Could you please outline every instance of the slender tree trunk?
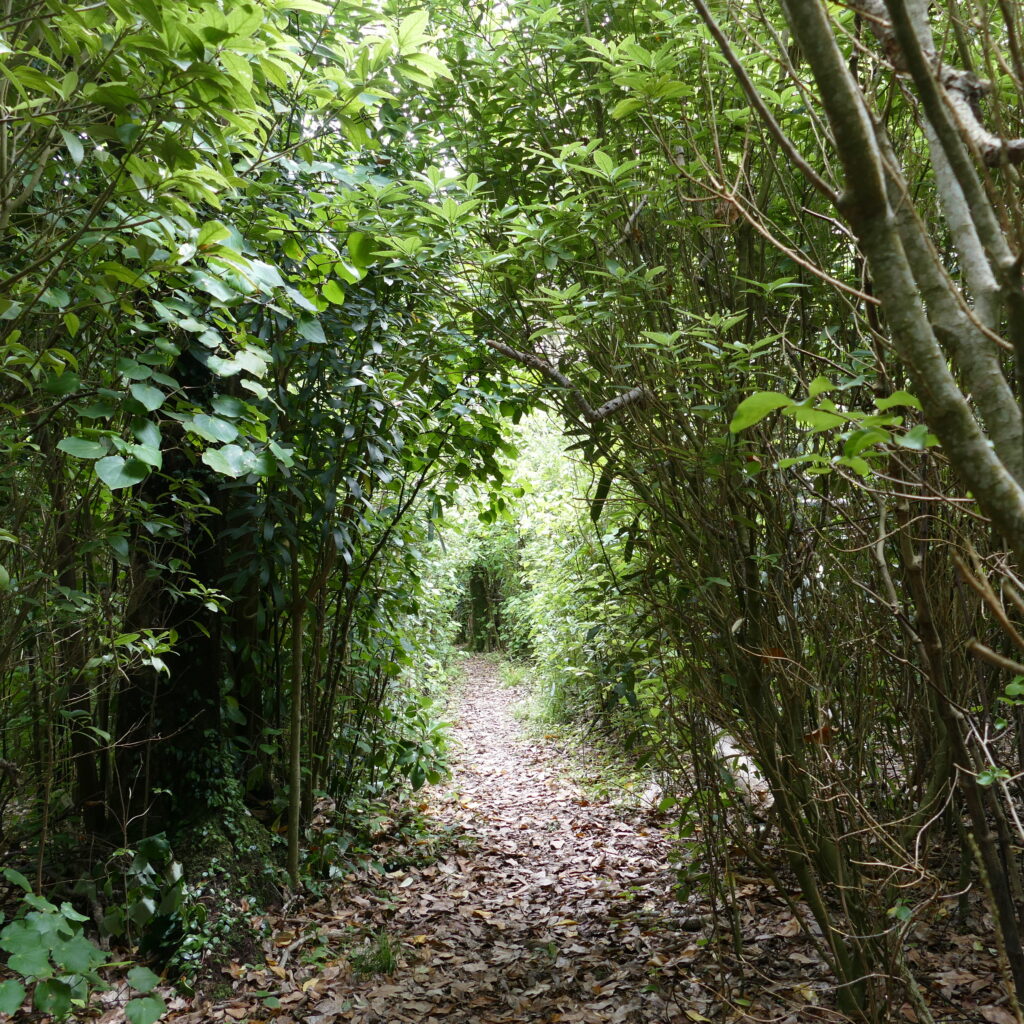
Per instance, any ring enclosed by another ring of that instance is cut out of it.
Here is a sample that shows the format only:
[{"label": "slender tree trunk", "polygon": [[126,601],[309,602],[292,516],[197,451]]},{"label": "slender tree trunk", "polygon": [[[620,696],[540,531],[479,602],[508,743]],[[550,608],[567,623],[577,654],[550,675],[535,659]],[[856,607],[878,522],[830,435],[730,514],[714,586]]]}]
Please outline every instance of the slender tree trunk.
[{"label": "slender tree trunk", "polygon": [[289,792],[287,868],[292,885],[297,888],[299,884],[299,836],[301,813],[302,700],[303,678],[303,624],[306,600],[301,588],[298,551],[293,549],[291,571],[292,609],[290,688],[291,702],[289,762]]}]

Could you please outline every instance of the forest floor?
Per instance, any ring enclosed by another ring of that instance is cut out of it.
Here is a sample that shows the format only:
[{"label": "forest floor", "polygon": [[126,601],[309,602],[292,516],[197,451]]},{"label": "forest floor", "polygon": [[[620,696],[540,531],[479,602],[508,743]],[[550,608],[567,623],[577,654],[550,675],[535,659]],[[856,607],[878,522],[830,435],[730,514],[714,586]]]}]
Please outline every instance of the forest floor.
[{"label": "forest floor", "polygon": [[[830,973],[787,898],[768,880],[736,874],[733,880],[741,908],[733,935],[724,915],[716,938],[708,897],[696,894],[683,904],[676,895],[668,820],[648,810],[599,799],[570,778],[565,751],[545,738],[526,736],[513,711],[522,695],[499,685],[497,666],[484,658],[468,660],[466,684],[456,712],[454,771],[450,781],[425,792],[421,809],[446,841],[439,847],[425,838],[397,840],[384,856],[386,872],[365,870],[331,884],[325,896],[288,906],[264,944],[265,964],[230,966],[225,973],[233,995],[212,1001],[172,1000],[170,1020],[185,1022],[268,1020],[314,1024],[571,1024],[663,1024],[703,1020],[787,1024],[844,1019],[834,1011]],[[997,1002],[993,976],[971,972],[953,955],[938,978],[939,996],[961,1010],[954,1019],[1003,1022],[1014,1019]],[[910,1006],[895,1008],[894,1018],[916,1020]]]}]

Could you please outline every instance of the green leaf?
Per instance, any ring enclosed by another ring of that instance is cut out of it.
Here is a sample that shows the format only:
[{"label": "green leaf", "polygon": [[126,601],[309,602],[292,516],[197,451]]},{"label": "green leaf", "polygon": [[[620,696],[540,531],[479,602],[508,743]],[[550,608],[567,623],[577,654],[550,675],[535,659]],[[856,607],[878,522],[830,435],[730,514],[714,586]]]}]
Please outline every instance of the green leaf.
[{"label": "green leaf", "polygon": [[186,429],[210,441],[224,443],[233,441],[238,435],[238,430],[228,421],[206,414],[199,414],[184,422]]},{"label": "green leaf", "polygon": [[70,1013],[72,991],[71,987],[67,982],[51,978],[39,983],[36,987],[34,998],[35,1006],[41,1011],[61,1019]]},{"label": "green leaf", "polygon": [[777,392],[767,391],[753,394],[740,403],[730,423],[729,428],[732,433],[737,433],[757,423],[771,412],[777,409],[790,407],[795,404],[792,399]]},{"label": "green leaf", "polygon": [[72,159],[73,163],[78,166],[82,163],[85,153],[83,144],[80,138],[71,132],[64,129],[59,129],[64,140]]},{"label": "green leaf", "polygon": [[52,955],[55,963],[66,972],[80,974],[92,971],[107,960],[108,955],[83,935],[78,935],[65,942],[55,945]]},{"label": "green leaf", "polygon": [[112,490],[133,486],[146,478],[149,473],[149,468],[142,462],[134,458],[126,459],[118,454],[101,459],[95,463],[96,475]]},{"label": "green leaf", "polygon": [[636,97],[628,97],[615,104],[610,113],[611,117],[616,120],[621,120],[633,112],[643,107],[643,100]]},{"label": "green leaf", "polygon": [[60,374],[50,378],[42,384],[44,389],[51,394],[60,396],[74,393],[81,388],[81,379],[74,373],[70,371],[65,371]]},{"label": "green leaf", "polygon": [[196,242],[199,248],[213,245],[230,237],[231,233],[230,229],[219,221],[209,221],[204,224],[199,232]]},{"label": "green leaf", "polygon": [[24,892],[29,893],[33,892],[32,886],[24,875],[15,869],[7,867],[3,868],[3,874],[6,879],[21,888]]},{"label": "green leaf", "polygon": [[130,1000],[124,1008],[125,1016],[131,1024],[155,1024],[167,1010],[165,1002],[160,996],[148,995],[143,997]]},{"label": "green leaf", "polygon": [[147,967],[139,965],[132,968],[127,974],[127,979],[132,988],[144,993],[150,992],[160,983],[160,977]]},{"label": "green leaf", "polygon": [[132,421],[132,432],[138,442],[153,448],[159,449],[162,441],[160,429],[152,420],[138,417]]},{"label": "green leaf", "polygon": [[129,450],[132,456],[142,462],[150,466],[158,469],[162,468],[162,453],[160,449],[152,446],[140,444],[130,446]]},{"label": "green leaf", "polygon": [[143,383],[133,383],[129,389],[132,395],[146,410],[151,412],[161,407],[166,399],[165,394],[157,388]]},{"label": "green leaf", "polygon": [[325,299],[334,304],[341,305],[345,303],[345,292],[341,285],[336,281],[332,279],[325,282],[322,289],[322,293]]},{"label": "green leaf", "polygon": [[795,406],[787,410],[787,415],[791,415],[796,421],[809,427],[814,431],[826,430],[844,424],[847,420],[842,416],[825,410],[801,406]]},{"label": "green leaf", "polygon": [[251,453],[234,444],[227,444],[220,448],[208,449],[202,456],[202,461],[217,473],[233,478],[240,477],[251,470],[253,458]]},{"label": "green leaf", "polygon": [[818,395],[835,389],[835,386],[831,383],[827,377],[822,376],[818,376],[809,384],[809,397],[813,398]]},{"label": "green leaf", "polygon": [[875,444],[886,443],[891,440],[891,435],[888,431],[874,427],[854,431],[844,443],[843,452],[844,456],[851,458],[858,455],[865,449]]},{"label": "green leaf", "polygon": [[12,979],[0,982],[0,1013],[12,1016],[21,1006],[25,998],[26,992],[24,985],[18,981]]},{"label": "green leaf", "polygon": [[371,235],[359,231],[349,234],[347,245],[352,261],[357,267],[366,268],[374,262],[372,254],[376,243]]},{"label": "green leaf", "polygon": [[402,20],[396,32],[396,40],[400,53],[404,54],[418,48],[426,39],[426,29],[430,15],[425,8],[412,13]]},{"label": "green leaf", "polygon": [[[13,953],[8,960],[8,967],[13,971],[27,977],[46,978],[52,975],[53,970],[49,960],[48,948],[38,946],[21,952]],[[36,935],[36,942],[40,942],[40,937]]]},{"label": "green leaf", "polygon": [[875,399],[875,405],[881,411],[885,411],[891,408],[899,406],[907,406],[919,410],[921,409],[920,401],[912,394],[904,390],[898,390],[888,397]]},{"label": "green leaf", "polygon": [[937,438],[929,432],[926,424],[918,424],[905,434],[894,438],[896,444],[912,450],[922,450],[937,443]]},{"label": "green leaf", "polygon": [[85,459],[97,459],[108,455],[108,449],[100,443],[77,437],[68,437],[57,443],[57,449],[76,458]]}]

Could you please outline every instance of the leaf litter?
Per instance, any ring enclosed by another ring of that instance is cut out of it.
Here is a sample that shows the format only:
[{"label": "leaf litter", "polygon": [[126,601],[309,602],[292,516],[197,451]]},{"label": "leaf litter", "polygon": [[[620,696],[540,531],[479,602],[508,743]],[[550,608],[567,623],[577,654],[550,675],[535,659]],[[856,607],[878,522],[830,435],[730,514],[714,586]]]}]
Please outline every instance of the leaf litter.
[{"label": "leaf litter", "polygon": [[[280,1024],[671,1024],[690,1021],[773,1022],[780,1024],[846,1020],[835,1008],[833,979],[814,942],[816,929],[792,894],[780,894],[769,879],[736,875],[734,891],[739,909],[734,928],[704,892],[679,901],[671,821],[645,808],[591,798],[567,773],[566,753],[547,741],[523,736],[513,711],[521,695],[500,685],[492,662],[473,657],[452,733],[456,747],[451,781],[427,792],[420,807],[446,842],[439,857],[423,856],[433,841],[388,830],[378,854],[387,871],[368,866],[332,883],[327,896],[288,904],[263,945],[264,965],[232,965],[226,970],[234,995],[226,1001],[171,999],[169,1018],[183,1024],[217,1021],[275,1020]],[[946,1011],[940,1019],[1012,1024],[990,957],[976,936],[921,934],[907,955],[921,974],[931,974],[928,995]],[[918,1020],[908,1004],[893,1008],[893,1019]],[[974,923],[981,934],[986,930],[980,907]]]}]

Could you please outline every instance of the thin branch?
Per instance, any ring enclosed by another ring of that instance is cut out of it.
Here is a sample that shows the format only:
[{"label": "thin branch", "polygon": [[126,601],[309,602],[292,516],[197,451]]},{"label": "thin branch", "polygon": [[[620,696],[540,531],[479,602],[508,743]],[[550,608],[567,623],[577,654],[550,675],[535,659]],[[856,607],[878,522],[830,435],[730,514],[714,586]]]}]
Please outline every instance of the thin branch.
[{"label": "thin branch", "polygon": [[490,339],[485,339],[487,345],[495,351],[535,370],[568,391],[578,406],[583,417],[587,422],[593,425],[612,415],[627,406],[644,402],[654,397],[650,391],[642,387],[636,387],[604,403],[596,409],[592,408],[580,390],[561,372],[541,357],[515,349],[503,343]]}]

